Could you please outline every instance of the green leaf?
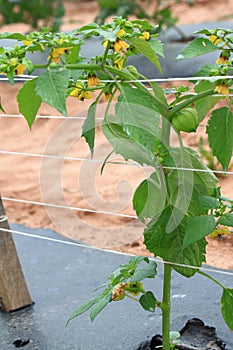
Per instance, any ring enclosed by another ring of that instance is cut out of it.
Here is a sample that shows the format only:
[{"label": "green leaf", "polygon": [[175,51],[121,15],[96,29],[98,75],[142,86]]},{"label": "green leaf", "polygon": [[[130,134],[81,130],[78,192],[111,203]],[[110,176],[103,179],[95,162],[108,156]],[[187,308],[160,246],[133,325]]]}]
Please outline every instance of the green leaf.
[{"label": "green leaf", "polygon": [[150,61],[154,64],[159,71],[160,72],[162,72],[161,66],[158,58],[157,53],[161,55],[163,52],[161,43],[158,42],[156,43],[152,41],[154,40],[148,41],[138,38],[132,38],[127,40],[141,53]]},{"label": "green leaf", "polygon": [[37,95],[39,95],[43,101],[55,108],[61,113],[67,117],[66,104],[66,90],[68,86],[70,73],[66,70],[49,70],[45,72],[37,79],[35,88]]},{"label": "green leaf", "polygon": [[148,20],[136,19],[134,20],[129,21],[134,24],[138,24],[141,28],[142,31],[151,31],[154,27],[150,22],[149,24]]},{"label": "green leaf", "polygon": [[133,207],[137,215],[143,223],[146,220],[144,219],[151,218],[154,216],[159,214],[164,209],[166,198],[166,190],[164,190],[164,173],[158,168],[156,172],[155,172],[147,179],[146,179],[139,185],[134,194],[133,201]]},{"label": "green leaf", "polygon": [[[183,249],[183,240],[187,224],[190,219],[185,215],[179,225],[175,227],[173,231],[168,233],[166,230],[167,224],[173,213],[173,207],[167,207],[158,218],[156,216],[148,225],[144,232],[144,242],[148,250],[156,256],[160,256],[164,261],[168,261],[180,264],[189,265],[196,267],[200,267],[205,260],[205,248],[207,243],[204,238],[194,243],[190,244],[187,248]],[[187,277],[193,276],[198,270],[174,265],[173,268],[181,274]]]},{"label": "green leaf", "polygon": [[157,266],[155,262],[154,261],[150,261],[148,264],[144,264],[144,266],[140,268],[137,268],[132,278],[131,277],[131,282],[137,282],[142,280],[146,278],[154,278],[157,273],[157,269],[156,271]]},{"label": "green leaf", "polygon": [[88,301],[77,308],[71,315],[68,321],[67,320],[67,324],[73,319],[77,317],[88,310],[95,304],[99,301],[100,297],[101,296],[99,296],[91,298],[89,301]]},{"label": "green leaf", "polygon": [[227,169],[231,160],[233,148],[233,114],[228,107],[224,107],[214,111],[208,123],[207,130],[208,137],[210,146],[213,151],[213,155],[217,157],[218,161],[220,162],[226,172]]},{"label": "green leaf", "polygon": [[209,196],[202,195],[198,197],[198,200],[200,204],[203,209],[209,211],[207,210],[215,209],[219,208],[220,204],[219,200],[216,199],[216,198]]},{"label": "green leaf", "polygon": [[112,301],[112,291],[105,290],[108,291],[105,295],[104,291],[101,298],[97,303],[96,302],[93,306],[91,310],[90,315],[91,321],[93,321],[98,314],[106,307],[108,303]]},{"label": "green leaf", "polygon": [[151,291],[148,291],[140,297],[139,302],[141,306],[142,306],[144,310],[151,312],[155,312],[155,309],[157,305],[157,300],[154,295]]},{"label": "green leaf", "polygon": [[42,101],[40,97],[41,96],[38,96],[35,90],[36,83],[38,78],[35,78],[31,80],[26,82],[25,82],[23,86],[20,90],[17,96],[17,99],[20,113],[22,113],[25,118],[26,119],[29,126],[31,128],[37,114],[37,113]]},{"label": "green leaf", "polygon": [[115,42],[117,37],[117,34],[120,28],[118,25],[114,30],[112,27],[104,29],[103,27],[96,28],[95,31],[97,33],[101,36],[102,36],[107,40],[111,42]]},{"label": "green leaf", "polygon": [[97,102],[95,102],[89,107],[88,111],[88,115],[82,127],[82,136],[85,137],[86,141],[88,144],[92,155],[93,155],[94,149],[95,131],[95,118],[96,112]]},{"label": "green leaf", "polygon": [[26,35],[24,35],[21,33],[14,33],[6,32],[1,34],[0,35],[0,39],[12,39],[19,40],[21,41],[26,39]]},{"label": "green leaf", "polygon": [[215,228],[216,224],[215,219],[213,215],[208,215],[206,216],[197,216],[191,219],[188,224],[186,228],[185,234],[183,242],[183,249],[184,249],[191,244],[198,241],[199,240],[211,233]]},{"label": "green leaf", "polygon": [[[166,177],[167,191],[169,194],[169,202],[173,207],[173,211],[172,215],[167,224],[167,228],[166,229],[168,232],[173,230],[174,226],[176,226],[180,223],[188,209],[192,198],[193,188],[194,184],[193,177],[193,172],[187,171],[183,169],[192,169],[192,160],[189,153],[185,147],[179,147],[181,148],[169,149],[169,155],[165,161],[164,165],[173,167],[173,168]],[[169,165],[168,159],[172,162]]]},{"label": "green leaf", "polygon": [[[170,156],[165,160],[165,165],[177,168],[195,169],[195,171],[191,170],[180,170],[174,169],[169,171],[167,175],[167,183],[168,191],[170,194],[170,201],[173,206],[178,206],[178,208],[183,210],[184,213],[188,212],[191,216],[197,216],[202,214],[206,214],[206,210],[203,210],[198,199],[200,195],[214,196],[217,179],[214,175],[201,160],[197,153],[193,150],[187,148],[179,149],[170,150]],[[188,154],[181,157],[180,152]],[[183,196],[183,202],[178,200],[179,197],[182,201],[182,194]]]},{"label": "green leaf", "polygon": [[233,316],[232,318],[233,312],[233,289],[230,289],[224,288],[221,300],[221,309],[223,317],[229,329],[233,331]]},{"label": "green leaf", "polygon": [[1,97],[0,100],[0,109],[4,114],[5,112],[5,111],[1,102]]},{"label": "green leaf", "polygon": [[131,159],[141,164],[154,165],[155,163],[155,157],[153,152],[143,145],[138,141],[132,140],[123,129],[123,128],[119,121],[116,117],[109,117],[107,121],[106,117],[102,128],[104,134],[110,143],[113,147],[116,153],[121,154],[126,160]]},{"label": "green leaf", "polygon": [[[124,112],[126,113],[122,113],[121,119],[125,124],[140,125],[146,130],[147,130],[149,122],[153,124],[151,126],[156,134],[159,121],[160,123],[157,113],[164,115],[166,112],[164,108],[168,106],[162,97],[163,92],[158,88],[154,87],[156,90],[155,96],[148,91],[143,91],[137,88],[137,90],[131,86],[127,84],[121,84],[121,94],[116,105],[116,113]],[[151,119],[150,121],[144,120],[143,116],[147,116],[148,113]],[[136,114],[137,108],[140,108],[137,113]]]},{"label": "green leaf", "polygon": [[222,215],[218,221],[218,224],[222,224],[221,225],[233,227],[233,213],[227,213],[223,215]]},{"label": "green leaf", "polygon": [[178,56],[176,59],[187,59],[195,57],[212,52],[219,50],[209,39],[203,38],[196,38],[186,46]]},{"label": "green leaf", "polygon": [[[158,84],[154,82],[150,82],[150,84],[153,90],[153,92],[157,99],[167,108],[169,108],[169,106],[165,96],[163,88]],[[163,115],[163,111],[161,111],[161,107],[159,110],[162,115]]]},{"label": "green leaf", "polygon": [[[198,100],[194,103],[198,113],[198,119],[200,123],[203,119],[204,119],[207,114],[216,104],[216,103],[220,101],[221,97],[222,96],[210,96],[212,95],[205,97]],[[195,91],[196,93],[200,93],[205,91],[213,89],[213,91],[215,87],[215,83],[212,83],[208,81],[200,81],[195,87]]]}]

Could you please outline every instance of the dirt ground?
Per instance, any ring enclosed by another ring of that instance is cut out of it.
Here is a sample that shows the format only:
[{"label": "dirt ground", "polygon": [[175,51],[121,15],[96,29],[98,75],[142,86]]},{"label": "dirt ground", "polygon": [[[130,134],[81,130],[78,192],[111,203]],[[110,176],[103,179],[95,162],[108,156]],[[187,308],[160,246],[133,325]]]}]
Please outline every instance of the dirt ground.
[{"label": "dirt ground", "polygon": [[[100,176],[101,162],[111,150],[100,131],[97,132],[97,141],[94,161],[90,161],[90,155],[87,146],[81,136],[81,126],[88,107],[88,102],[81,103],[68,98],[68,110],[71,117],[79,117],[75,119],[38,118],[30,132],[23,118],[1,115],[0,120],[1,137],[0,142],[0,150],[34,154],[51,155],[58,158],[7,154],[1,153],[1,169],[0,180],[2,197],[13,198],[21,200],[59,204],[59,208],[47,207],[30,203],[24,203],[4,200],[4,205],[10,222],[18,223],[31,227],[53,228],[59,233],[95,246],[119,250],[125,252],[145,255],[149,254],[143,244],[143,225],[133,218],[135,214],[132,208],[131,201],[133,191],[146,175],[150,173],[150,169],[140,167],[111,164],[107,165],[102,175]],[[229,13],[233,13],[233,4],[232,0],[213,1],[197,0],[194,7],[190,7],[185,4],[179,4],[174,9],[175,14],[179,17],[179,24],[215,21],[229,17]],[[69,30],[93,21],[98,11],[96,1],[65,1],[66,13],[62,30]],[[223,240],[210,240],[207,249],[207,264],[233,270],[233,236],[224,236]],[[14,115],[19,114],[16,101],[16,94],[21,85],[17,83],[14,87],[2,82],[0,86],[1,101],[8,115]],[[232,176],[219,178],[223,194],[228,197],[233,198]],[[17,25],[1,27],[1,32],[8,31],[28,31],[27,25]],[[49,106],[43,105],[39,114],[43,116],[58,116],[59,114]],[[199,136],[191,135],[186,139],[186,143],[192,146],[197,146]],[[116,156],[110,159],[114,162],[123,162]],[[71,206],[73,209],[60,208],[64,206]],[[99,214],[87,210],[104,212]],[[129,217],[119,216],[127,213]],[[86,208],[86,211],[74,210]],[[99,116],[102,116],[100,107]],[[70,158],[64,160],[64,156]],[[111,213],[116,215],[107,215]]]}]

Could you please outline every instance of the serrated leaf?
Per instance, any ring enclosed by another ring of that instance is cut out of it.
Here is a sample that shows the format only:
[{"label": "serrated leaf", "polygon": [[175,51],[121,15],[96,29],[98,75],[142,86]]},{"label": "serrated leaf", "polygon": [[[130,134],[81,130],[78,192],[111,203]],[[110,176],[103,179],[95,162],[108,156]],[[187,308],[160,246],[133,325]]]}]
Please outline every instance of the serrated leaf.
[{"label": "serrated leaf", "polygon": [[67,117],[66,104],[66,90],[68,86],[70,73],[66,70],[49,70],[45,72],[37,79],[35,87],[36,93],[40,96],[42,100],[58,110],[61,113]]},{"label": "serrated leaf", "polygon": [[140,297],[139,302],[143,309],[150,312],[154,312],[157,304],[157,300],[154,295],[151,291],[148,291]]},{"label": "serrated leaf", "polygon": [[88,115],[82,127],[82,135],[86,140],[86,141],[88,144],[92,155],[94,151],[95,129],[95,118],[96,112],[97,102],[95,102],[89,107],[88,111]]},{"label": "serrated leaf", "polygon": [[[160,256],[164,261],[168,261],[180,264],[189,265],[196,267],[200,267],[205,260],[205,248],[207,243],[204,238],[199,240],[199,241],[191,244],[187,248],[183,249],[183,240],[186,228],[189,218],[185,216],[180,224],[171,232],[167,233],[166,230],[167,223],[170,218],[173,214],[173,207],[167,207],[160,216],[159,218],[155,217],[148,225],[144,232],[144,242],[148,250],[156,256]],[[191,277],[195,274],[197,270],[174,265],[173,268],[178,272],[183,275],[187,277]]]},{"label": "serrated leaf", "polygon": [[227,106],[222,108],[218,109],[213,112],[207,126],[207,132],[210,146],[213,151],[213,155],[217,157],[218,161],[220,162],[226,172],[227,169],[231,160],[233,148],[233,114]]},{"label": "serrated leaf", "polygon": [[107,121],[106,117],[102,127],[104,134],[112,146],[117,154],[121,154],[126,160],[130,159],[134,160],[140,164],[155,165],[155,157],[153,152],[137,141],[132,140],[123,129],[123,128],[119,121],[115,118],[111,118],[109,117]]},{"label": "serrated leaf", "polygon": [[[197,153],[195,151],[188,148],[183,148],[182,152],[188,153],[188,156],[181,158],[180,154],[181,150],[179,149],[172,149],[170,152],[170,156],[166,160],[165,165],[169,167],[180,168],[196,169],[196,171],[183,171],[183,174],[179,174],[181,170],[174,169],[169,172],[167,176],[167,183],[168,189],[170,193],[170,201],[173,206],[177,205],[179,209],[182,207],[184,212],[188,212],[192,216],[197,216],[202,214],[206,214],[206,210],[203,210],[197,198],[201,195],[214,196],[215,192],[214,190],[218,181],[214,174],[213,174],[201,160]],[[184,198],[186,202],[180,203],[177,199],[177,194],[178,190],[180,191],[179,198],[186,193],[186,198]],[[184,185],[181,181],[183,177]],[[191,198],[190,195],[190,190],[191,192]],[[187,209],[184,211],[185,207]],[[181,165],[183,162],[183,166]],[[189,193],[189,197],[187,196]]]},{"label": "serrated leaf", "polygon": [[155,262],[154,261],[150,261],[148,264],[144,264],[144,266],[140,268],[137,268],[132,278],[131,277],[131,282],[137,282],[142,280],[146,278],[154,278],[157,273],[157,269],[156,271],[157,266]]},{"label": "serrated leaf", "polygon": [[41,96],[38,96],[35,90],[35,86],[38,78],[35,78],[31,80],[26,82],[25,82],[23,86],[19,91],[17,98],[20,113],[24,116],[30,128],[31,128],[37,114],[37,113],[42,101],[40,97]]},{"label": "serrated leaf", "polygon": [[189,222],[186,228],[183,243],[183,249],[184,249],[191,244],[198,241],[209,234],[215,229],[216,225],[215,219],[213,215],[208,215],[206,216],[200,216],[192,218]]},{"label": "serrated leaf", "polygon": [[232,318],[233,312],[233,289],[224,288],[221,300],[221,309],[224,320],[229,328],[229,329],[233,331],[233,316]]},{"label": "serrated leaf", "polygon": [[219,218],[218,223],[219,224],[226,226],[228,226],[233,227],[233,213],[227,213],[223,215]]},{"label": "serrated leaf", "polygon": [[158,42],[148,41],[138,38],[132,38],[127,40],[141,53],[150,61],[154,64],[159,71],[160,72],[162,72],[161,66],[158,58],[157,53],[161,55],[163,54],[163,51],[161,43]]},{"label": "serrated leaf", "polygon": [[[131,86],[127,84],[121,84],[121,94],[116,105],[116,114],[122,115],[121,119],[123,123],[126,123],[134,125],[141,125],[147,131],[149,121],[145,120],[142,116],[149,114],[152,124],[151,126],[156,132],[159,121],[158,116],[156,112],[163,115],[165,112],[164,103],[163,105],[164,100],[160,101],[161,94],[161,89],[159,96],[155,96],[148,91],[142,91],[138,88],[136,89]],[[139,109],[136,115],[134,113]],[[124,111],[125,109],[125,113],[120,113]]]},{"label": "serrated leaf", "polygon": [[187,59],[195,57],[212,52],[219,50],[209,39],[203,38],[196,38],[186,46],[178,56],[176,59]]},{"label": "serrated leaf", "polygon": [[164,183],[164,173],[158,168],[156,172],[155,172],[147,179],[146,179],[139,185],[134,194],[133,201],[133,207],[137,215],[143,223],[147,219],[159,214],[164,209],[166,198],[166,192],[163,185]]},{"label": "serrated leaf", "polygon": [[93,321],[100,312],[106,307],[108,303],[112,301],[112,290],[105,295],[103,294],[101,298],[98,302],[94,304],[91,310],[90,315],[91,321]]},{"label": "serrated leaf", "polygon": [[204,210],[208,210],[215,209],[219,208],[220,204],[219,200],[213,197],[203,195],[198,197],[198,200],[201,206]]}]

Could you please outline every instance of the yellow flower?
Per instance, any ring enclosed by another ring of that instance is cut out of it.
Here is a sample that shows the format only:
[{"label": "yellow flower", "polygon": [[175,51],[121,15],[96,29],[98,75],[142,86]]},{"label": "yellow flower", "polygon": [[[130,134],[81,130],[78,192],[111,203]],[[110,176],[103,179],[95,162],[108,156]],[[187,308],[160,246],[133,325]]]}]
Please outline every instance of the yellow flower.
[{"label": "yellow flower", "polygon": [[150,36],[149,32],[145,31],[146,32],[143,32],[141,36],[138,37],[145,40],[149,40]]},{"label": "yellow flower", "polygon": [[214,91],[220,94],[225,95],[229,95],[229,91],[228,86],[223,83],[221,84],[216,86]]},{"label": "yellow flower", "polygon": [[114,61],[114,66],[121,70],[123,68],[124,58],[125,57],[121,56]]},{"label": "yellow flower", "polygon": [[118,38],[114,44],[114,48],[116,52],[121,52],[125,53],[127,50],[127,49],[129,46],[126,42],[120,39],[119,40]]},{"label": "yellow flower", "polygon": [[215,35],[211,35],[210,34],[209,39],[214,45],[218,45],[218,43],[223,41],[223,39],[221,38],[219,38]]},{"label": "yellow flower", "polygon": [[70,95],[71,97],[75,97],[79,100],[84,101],[86,99],[92,99],[92,95],[90,91],[84,91],[82,87],[78,87],[74,89],[70,92],[69,96]]},{"label": "yellow flower", "polygon": [[[63,47],[61,48],[54,48],[52,49],[51,58],[52,62],[59,63],[60,59],[60,58],[63,54],[67,53],[67,51],[71,48],[69,47]],[[50,55],[49,58],[50,60]]]},{"label": "yellow flower", "polygon": [[105,50],[107,48],[108,44],[109,41],[106,39],[105,38],[102,44],[102,46],[104,46]]},{"label": "yellow flower", "polygon": [[228,60],[230,56],[230,52],[228,50],[224,50],[224,52],[223,50],[219,57],[216,61],[215,63],[218,64],[225,64]]},{"label": "yellow flower", "polygon": [[112,95],[112,93],[104,93],[104,102],[108,102]]},{"label": "yellow flower", "polygon": [[125,30],[121,29],[117,32],[117,37],[119,37],[119,38],[125,35],[126,34]]},{"label": "yellow flower", "polygon": [[210,238],[214,238],[221,237],[223,235],[232,234],[232,233],[229,229],[228,227],[224,226],[220,227],[218,227],[210,234]]},{"label": "yellow flower", "polygon": [[20,63],[19,62],[15,68],[15,74],[18,75],[22,75],[26,69],[26,66],[24,64]]},{"label": "yellow flower", "polygon": [[98,86],[100,85],[100,81],[99,80],[95,74],[89,74],[88,77],[88,86],[91,87]]},{"label": "yellow flower", "polygon": [[23,40],[23,44],[27,46],[31,45],[33,42],[33,40]]},{"label": "yellow flower", "polygon": [[218,64],[223,64],[227,62],[228,60],[228,58],[226,58],[220,55],[218,59],[217,59],[215,63]]}]

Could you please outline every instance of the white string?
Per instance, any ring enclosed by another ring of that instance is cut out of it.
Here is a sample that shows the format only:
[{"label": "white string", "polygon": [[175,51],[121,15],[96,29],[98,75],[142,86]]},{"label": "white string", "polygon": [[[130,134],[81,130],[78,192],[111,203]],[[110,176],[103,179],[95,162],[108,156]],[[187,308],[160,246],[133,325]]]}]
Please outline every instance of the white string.
[{"label": "white string", "polygon": [[[93,246],[75,242],[62,240],[43,236],[32,234],[26,232],[8,229],[2,228],[0,228],[0,232],[1,231],[9,233],[12,233],[24,236],[53,242],[58,243],[75,246],[79,247],[98,251],[102,252],[111,253],[116,255],[127,256],[137,256],[137,255],[106,249],[100,248]],[[201,267],[201,268],[190,265],[181,264],[162,260],[158,258],[148,257],[149,259],[157,262],[163,264],[171,265],[181,267],[193,269],[203,271],[218,273],[219,274],[233,276],[233,272],[224,271],[213,268],[207,268]]]},{"label": "white string", "polygon": [[2,200],[16,202],[28,204],[32,204],[37,205],[51,207],[61,209],[67,209],[75,211],[79,211],[92,213],[104,215],[109,215],[119,217],[134,219],[138,219],[138,217],[134,215],[124,214],[120,213],[116,213],[105,211],[91,210],[91,209],[76,207],[62,205],[49,203],[39,202],[26,200],[20,199],[11,198],[7,197],[2,197],[1,196]]},{"label": "white string", "polygon": [[[16,155],[34,157],[48,158],[61,159],[69,161],[81,161],[88,162],[101,163],[101,164],[105,161],[98,159],[93,159],[74,157],[69,157],[57,155],[36,154],[30,153],[21,152],[13,151],[8,151],[0,150],[0,154],[11,155]],[[180,170],[184,171],[201,172],[208,173],[212,172],[218,174],[229,175],[233,175],[233,171],[214,170],[189,168],[175,167],[169,167],[165,166],[162,168],[169,170]],[[132,163],[126,162],[121,161],[121,162],[112,161],[108,161],[107,164],[123,165],[134,166],[138,166],[138,164],[133,162]]]},{"label": "white string", "polygon": [[[181,77],[161,78],[142,79],[132,80],[125,80],[124,82],[130,83],[134,83],[138,82],[142,83],[153,82],[162,82],[181,81],[193,81],[206,80],[214,82],[214,81],[222,79],[226,79],[228,80],[233,79],[233,75],[228,75],[224,76],[201,76]],[[22,76],[18,76],[14,78],[17,81],[21,81],[25,80],[26,81],[37,77],[38,76],[23,75]],[[115,80],[110,79],[112,80],[101,80],[101,82],[105,83],[114,82]],[[9,79],[6,77],[0,77],[0,81],[4,81]],[[84,81],[88,81],[85,79],[81,80]]]},{"label": "white string", "polygon": [[[86,120],[86,117],[78,116],[68,116],[70,117],[62,116],[52,116],[44,115],[46,116],[41,115],[37,115],[36,118],[37,119],[64,119],[68,120],[72,119],[76,120]],[[8,117],[11,118],[24,118],[24,116],[19,114],[0,114],[0,118]],[[104,120],[104,118],[102,117],[97,117],[94,119],[99,120]]]},{"label": "white string", "polygon": [[1,217],[0,215],[0,223],[4,222],[8,220],[8,217],[6,215],[2,215]]}]

